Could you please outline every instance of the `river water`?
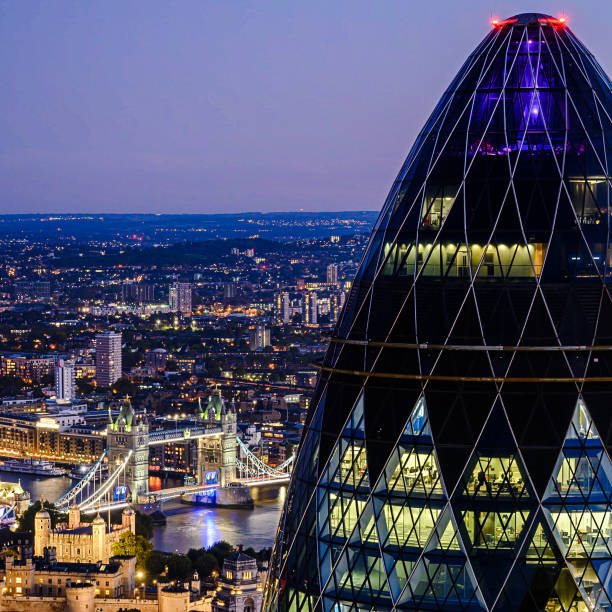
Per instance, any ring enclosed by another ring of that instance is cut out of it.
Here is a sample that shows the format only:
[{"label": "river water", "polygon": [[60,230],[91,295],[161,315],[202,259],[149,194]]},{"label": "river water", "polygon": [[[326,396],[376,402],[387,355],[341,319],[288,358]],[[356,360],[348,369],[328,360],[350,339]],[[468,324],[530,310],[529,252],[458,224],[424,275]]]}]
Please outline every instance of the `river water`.
[{"label": "river water", "polygon": [[[260,501],[256,500],[255,508],[251,510],[232,509],[185,505],[178,502],[168,502],[164,504],[163,510],[167,518],[167,526],[155,527],[152,542],[156,550],[185,553],[191,548],[207,547],[222,539],[233,545],[242,544],[246,547],[251,546],[256,550],[272,545],[276,531],[286,491],[283,487],[279,492],[275,492],[272,498]],[[47,500],[54,501],[73,485],[73,481],[66,477],[46,478],[2,472],[0,476],[1,481],[15,482],[20,478],[22,487],[30,492],[33,502],[42,496]],[[151,478],[150,485],[152,489],[159,489],[159,478]]]}]

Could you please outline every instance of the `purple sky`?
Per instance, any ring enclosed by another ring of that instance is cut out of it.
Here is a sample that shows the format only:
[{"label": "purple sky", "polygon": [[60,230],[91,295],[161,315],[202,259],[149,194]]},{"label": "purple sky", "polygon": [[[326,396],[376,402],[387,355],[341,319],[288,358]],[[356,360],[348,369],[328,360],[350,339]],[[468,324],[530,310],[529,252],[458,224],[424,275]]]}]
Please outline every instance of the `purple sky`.
[{"label": "purple sky", "polygon": [[503,18],[525,10],[567,15],[570,26],[608,71],[612,69],[611,0],[563,0],[562,4],[471,0],[272,0],[87,1],[81,0],[0,0],[0,212],[210,212],[379,209],[392,181],[424,120],[462,62],[488,31],[491,12]]}]

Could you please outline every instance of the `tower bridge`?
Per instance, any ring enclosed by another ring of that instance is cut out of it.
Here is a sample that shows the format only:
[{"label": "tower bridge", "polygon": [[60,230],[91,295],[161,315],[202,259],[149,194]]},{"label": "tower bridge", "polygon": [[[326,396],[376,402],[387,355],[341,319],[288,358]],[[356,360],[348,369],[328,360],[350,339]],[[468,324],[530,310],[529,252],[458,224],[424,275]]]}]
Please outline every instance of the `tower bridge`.
[{"label": "tower bridge", "polygon": [[[200,408],[196,425],[180,427],[174,429],[149,431],[149,424],[146,414],[136,415],[128,398],[123,402],[119,415],[114,421],[109,411],[106,447],[99,458],[73,487],[54,503],[60,511],[67,511],[74,503],[84,514],[124,507],[130,504],[139,504],[146,510],[157,508],[162,502],[179,498],[185,501],[215,505],[252,506],[253,501],[249,491],[252,487],[283,485],[289,482],[293,456],[277,467],[270,466],[257,457],[237,435],[237,417],[233,403],[226,404],[217,391],[211,396],[205,409]],[[194,480],[181,486],[154,491],[149,491],[149,447],[162,444],[186,442],[197,441],[197,466]]]}]

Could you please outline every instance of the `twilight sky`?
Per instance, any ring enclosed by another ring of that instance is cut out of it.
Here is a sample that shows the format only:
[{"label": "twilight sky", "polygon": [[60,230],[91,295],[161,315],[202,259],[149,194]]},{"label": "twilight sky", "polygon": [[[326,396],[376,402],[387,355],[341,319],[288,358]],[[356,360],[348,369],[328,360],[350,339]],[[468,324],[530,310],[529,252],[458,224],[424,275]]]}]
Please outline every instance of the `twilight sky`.
[{"label": "twilight sky", "polygon": [[454,0],[217,0],[103,0],[0,0],[0,213],[31,212],[220,212],[310,210],[378,210],[422,123],[466,57],[488,31],[491,14],[503,18],[519,12],[534,11],[568,15],[568,23],[609,73],[612,69],[611,0],[514,1]]}]

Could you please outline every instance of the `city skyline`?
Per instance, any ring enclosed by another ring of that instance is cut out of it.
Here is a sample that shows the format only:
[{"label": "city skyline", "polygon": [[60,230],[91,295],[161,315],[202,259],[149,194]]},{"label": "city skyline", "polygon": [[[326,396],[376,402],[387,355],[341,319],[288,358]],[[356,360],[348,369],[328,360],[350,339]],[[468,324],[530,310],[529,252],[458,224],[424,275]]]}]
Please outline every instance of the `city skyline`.
[{"label": "city skyline", "polygon": [[185,2],[172,11],[163,3],[110,4],[86,6],[75,3],[0,3],[3,60],[0,75],[4,84],[0,182],[0,212],[72,213],[77,212],[193,212],[368,210],[377,208],[428,111],[469,52],[471,41],[486,34],[490,19],[535,9],[557,15],[564,11],[576,34],[598,45],[592,49],[607,70],[612,56],[612,47],[605,33],[607,5],[600,1],[581,3],[472,2],[469,7],[447,1],[418,7],[400,1],[385,3],[384,8],[368,3],[297,3],[289,7],[270,2],[259,5]]},{"label": "city skyline", "polygon": [[[53,610],[72,609],[72,597],[78,595],[83,612],[99,607],[112,612],[140,605],[146,594],[148,612],[164,611],[167,597],[177,598],[174,609],[231,609],[235,599],[243,599],[244,610],[258,611],[275,529],[317,375],[315,364],[340,313],[375,215],[366,214],[275,214],[264,227],[258,214],[206,219],[146,215],[1,217],[0,315],[0,527],[0,552],[16,548],[20,557],[0,568],[1,604],[23,612],[54,597]],[[135,519],[136,538],[125,528]],[[101,544],[106,529],[108,547]]]}]

